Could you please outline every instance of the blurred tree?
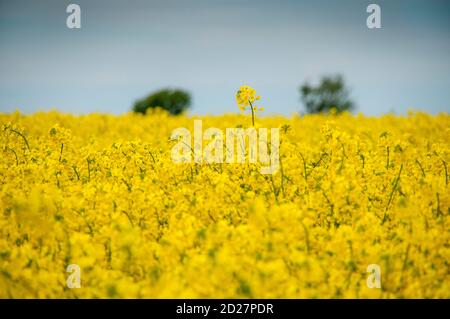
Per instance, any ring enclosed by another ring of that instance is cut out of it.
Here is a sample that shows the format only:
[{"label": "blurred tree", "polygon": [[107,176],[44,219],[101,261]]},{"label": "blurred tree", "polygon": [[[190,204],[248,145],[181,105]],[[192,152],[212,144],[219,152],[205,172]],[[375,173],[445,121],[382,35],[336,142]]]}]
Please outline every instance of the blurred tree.
[{"label": "blurred tree", "polygon": [[188,92],[180,90],[164,89],[153,93],[143,99],[136,101],[133,107],[133,111],[139,113],[146,113],[147,109],[152,108],[160,107],[166,110],[171,113],[169,114],[176,115],[181,114],[185,110],[190,107],[191,98]]},{"label": "blurred tree", "polygon": [[339,75],[327,76],[322,77],[319,85],[315,87],[312,86],[308,83],[304,83],[300,88],[301,98],[308,113],[315,113],[328,112],[332,109],[335,109],[338,113],[346,110],[350,111],[354,108],[354,104],[349,97],[349,92],[345,85],[343,78]]}]

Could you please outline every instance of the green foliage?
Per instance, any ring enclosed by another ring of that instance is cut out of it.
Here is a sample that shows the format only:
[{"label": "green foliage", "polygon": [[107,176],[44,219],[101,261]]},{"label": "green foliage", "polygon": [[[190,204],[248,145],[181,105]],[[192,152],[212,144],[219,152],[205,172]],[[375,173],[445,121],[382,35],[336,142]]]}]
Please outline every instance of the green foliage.
[{"label": "green foliage", "polygon": [[308,113],[319,113],[328,112],[335,108],[335,112],[349,111],[354,108],[354,104],[349,97],[349,92],[345,85],[343,78],[339,75],[322,77],[319,85],[315,87],[312,86],[308,83],[304,83],[300,88],[301,98]]},{"label": "green foliage", "polygon": [[164,89],[153,93],[143,99],[136,101],[133,107],[133,111],[139,113],[146,113],[147,109],[159,107],[168,111],[171,115],[176,115],[180,114],[188,108],[190,107],[191,99],[189,93],[181,90]]}]

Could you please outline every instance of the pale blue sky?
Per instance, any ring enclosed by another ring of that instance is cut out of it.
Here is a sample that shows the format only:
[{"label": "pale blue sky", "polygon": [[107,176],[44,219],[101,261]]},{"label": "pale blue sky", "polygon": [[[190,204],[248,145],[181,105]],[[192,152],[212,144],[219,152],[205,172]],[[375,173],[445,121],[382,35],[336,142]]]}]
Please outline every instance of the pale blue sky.
[{"label": "pale blue sky", "polygon": [[[128,111],[135,100],[154,90],[168,86],[184,88],[193,94],[192,114],[238,112],[234,97],[240,84],[252,85],[259,93],[266,111],[288,115],[302,110],[298,88],[304,80],[316,81],[321,74],[341,73],[346,78],[359,111],[372,116],[390,112],[403,113],[410,108],[436,113],[450,111],[450,1],[402,0],[378,1],[345,0],[301,1],[227,0],[211,1],[112,1],[80,0],[64,1],[0,0],[0,112],[11,112],[17,108],[26,113],[54,108],[71,113],[108,112],[119,114]],[[382,29],[371,30],[366,27],[366,6],[374,2],[381,6]],[[66,27],[66,7],[70,2],[81,5],[81,30],[71,30]]]}]

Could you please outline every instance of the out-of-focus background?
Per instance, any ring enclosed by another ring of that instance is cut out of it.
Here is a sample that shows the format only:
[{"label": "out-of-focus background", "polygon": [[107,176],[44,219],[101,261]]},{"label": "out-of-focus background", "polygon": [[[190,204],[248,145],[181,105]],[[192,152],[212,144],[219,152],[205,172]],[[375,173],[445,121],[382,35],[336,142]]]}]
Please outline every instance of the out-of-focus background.
[{"label": "out-of-focus background", "polygon": [[[299,88],[306,80],[315,83],[325,74],[342,74],[359,112],[369,115],[378,115],[390,112],[403,115],[409,108],[433,113],[450,111],[450,1],[402,0],[372,1],[350,0],[292,1],[178,0],[121,1],[103,0],[24,0],[6,1],[0,0],[0,112],[11,112],[17,109],[25,113],[53,109],[79,114],[93,112],[110,112],[118,114],[129,111],[135,101],[155,90],[167,87],[184,89],[192,95],[191,114],[218,114],[238,111],[235,100],[235,92],[243,83],[254,87],[262,97],[261,103],[266,109],[265,113],[278,113],[288,115],[306,110],[301,102]],[[66,8],[71,2],[81,6],[81,29],[68,29]],[[371,2],[381,6],[381,29],[368,29],[366,8]]]}]

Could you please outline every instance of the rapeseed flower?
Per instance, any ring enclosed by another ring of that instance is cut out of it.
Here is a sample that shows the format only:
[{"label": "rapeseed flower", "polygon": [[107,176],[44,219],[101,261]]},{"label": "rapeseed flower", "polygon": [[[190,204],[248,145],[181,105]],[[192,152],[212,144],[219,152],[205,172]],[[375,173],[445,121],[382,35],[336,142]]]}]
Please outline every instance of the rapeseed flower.
[{"label": "rapeseed flower", "polygon": [[[332,118],[326,115],[260,118],[257,123],[264,127],[284,127],[280,147],[280,170],[274,175],[260,175],[258,164],[204,164],[192,163],[176,164],[171,161],[171,143],[168,138],[175,127],[192,127],[193,119],[184,115],[175,117],[159,112],[147,116],[94,114],[78,116],[56,112],[31,114],[0,114],[0,298],[243,298],[450,298],[449,261],[450,162],[449,115],[410,114],[406,117],[387,115],[379,118],[338,114]],[[222,129],[235,126],[241,119],[240,115],[203,116],[205,125]],[[367,266],[375,263],[381,267],[381,289],[372,289],[367,286]],[[237,96],[238,105],[245,109],[256,103],[258,97],[253,89],[243,86]],[[81,268],[80,289],[67,288],[67,265],[77,264]]]},{"label": "rapeseed flower", "polygon": [[245,86],[245,85],[240,87],[236,95],[236,99],[238,106],[241,111],[245,111],[248,108],[250,108],[252,115],[252,124],[254,127],[255,123],[255,113],[258,111],[263,111],[264,109],[263,107],[259,107],[253,104],[257,101],[260,100],[260,96],[257,95],[256,90],[248,86]]}]

